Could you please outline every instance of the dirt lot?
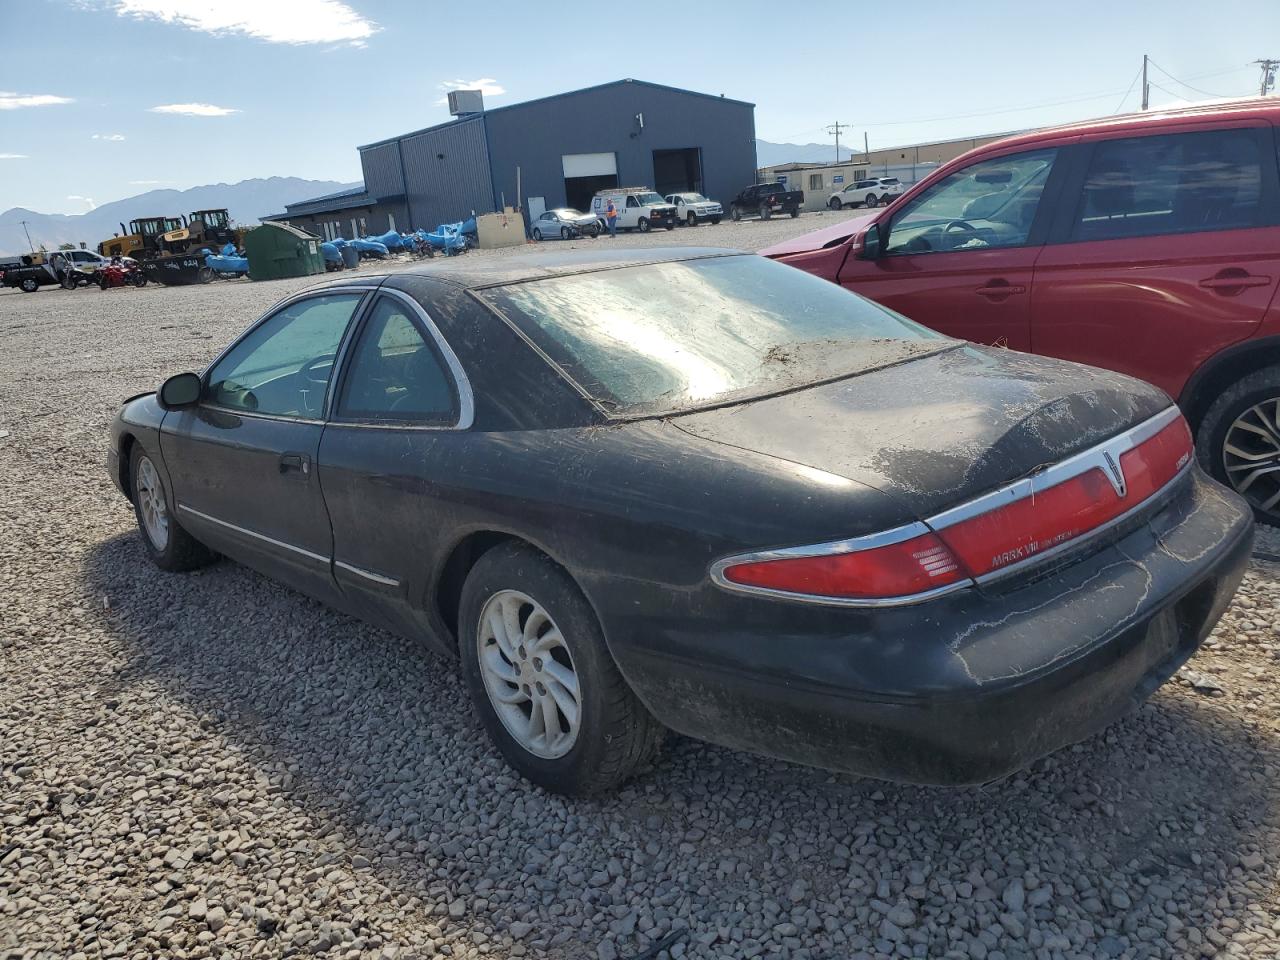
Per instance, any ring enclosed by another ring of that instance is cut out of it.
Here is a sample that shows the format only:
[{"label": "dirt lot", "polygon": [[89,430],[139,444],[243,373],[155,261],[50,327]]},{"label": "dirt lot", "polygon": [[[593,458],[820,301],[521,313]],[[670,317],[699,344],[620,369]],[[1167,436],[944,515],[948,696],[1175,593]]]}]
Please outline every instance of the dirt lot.
[{"label": "dirt lot", "polygon": [[[532,789],[509,773],[478,729],[452,663],[330,611],[227,561],[192,576],[161,575],[145,560],[129,509],[104,473],[106,426],[122,398],[157,385],[165,374],[199,367],[270,302],[311,281],[243,282],[195,288],[0,294],[0,907],[0,957],[507,957],[634,958],[671,931],[688,928],[670,956],[832,958],[1276,957],[1280,947],[1277,865],[1280,861],[1280,563],[1254,562],[1233,608],[1185,677],[1168,685],[1134,716],[1012,778],[980,789],[931,790],[838,776],[674,739],[656,767],[614,797],[575,803]],[[809,214],[799,220],[707,227],[597,243],[713,243],[754,248],[834,220]],[[1264,532],[1258,548],[1280,555],[1280,538]]]}]

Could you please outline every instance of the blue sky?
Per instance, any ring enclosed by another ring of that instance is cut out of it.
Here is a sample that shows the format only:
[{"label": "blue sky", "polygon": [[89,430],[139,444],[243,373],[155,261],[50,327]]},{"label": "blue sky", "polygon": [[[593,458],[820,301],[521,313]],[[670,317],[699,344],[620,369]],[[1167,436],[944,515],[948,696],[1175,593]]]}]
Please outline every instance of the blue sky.
[{"label": "blue sky", "polygon": [[1154,59],[1152,105],[1258,92],[1257,57],[1280,57],[1280,3],[1270,0],[1215,3],[1069,3],[1003,2],[920,0],[912,4],[853,4],[760,2],[530,3],[383,0],[9,0],[0,10],[33,26],[0,35],[0,205],[71,214],[159,186],[183,187],[271,175],[358,181],[357,145],[448,119],[442,93],[451,84],[485,81],[488,104],[501,105],[629,76],[755,102],[761,140],[828,143],[827,124],[850,123],[848,138],[859,145],[866,130],[873,148],[1038,126],[1138,107],[1136,76],[1144,52]]}]

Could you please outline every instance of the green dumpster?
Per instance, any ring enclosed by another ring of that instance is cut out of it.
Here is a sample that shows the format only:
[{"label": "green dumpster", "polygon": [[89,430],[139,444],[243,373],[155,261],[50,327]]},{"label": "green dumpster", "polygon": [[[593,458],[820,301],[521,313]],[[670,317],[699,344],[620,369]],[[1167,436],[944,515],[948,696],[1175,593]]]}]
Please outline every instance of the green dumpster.
[{"label": "green dumpster", "polygon": [[255,281],[324,274],[325,267],[318,237],[287,224],[275,222],[266,222],[244,234],[242,243],[249,265],[249,276]]}]

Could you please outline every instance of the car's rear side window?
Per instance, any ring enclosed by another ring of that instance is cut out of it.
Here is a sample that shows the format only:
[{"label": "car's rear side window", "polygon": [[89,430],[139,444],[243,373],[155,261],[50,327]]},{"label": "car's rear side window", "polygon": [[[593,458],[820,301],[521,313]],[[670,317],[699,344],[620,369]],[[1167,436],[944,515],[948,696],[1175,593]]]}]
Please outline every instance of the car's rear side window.
[{"label": "car's rear side window", "polygon": [[397,301],[383,296],[376,304],[356,343],[344,383],[337,414],[343,420],[416,423],[452,423],[456,418],[456,392],[445,365],[410,315],[410,310]]},{"label": "car's rear side window", "polygon": [[1262,152],[1255,130],[1242,128],[1103,141],[1095,146],[1076,213],[1071,238],[1078,241],[1101,240],[1245,228],[1263,223]]}]

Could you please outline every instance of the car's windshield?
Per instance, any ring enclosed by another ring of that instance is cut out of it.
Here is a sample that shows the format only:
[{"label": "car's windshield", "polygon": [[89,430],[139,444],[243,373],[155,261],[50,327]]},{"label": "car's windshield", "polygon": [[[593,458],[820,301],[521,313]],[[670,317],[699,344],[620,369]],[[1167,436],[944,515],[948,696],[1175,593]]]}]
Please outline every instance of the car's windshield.
[{"label": "car's windshield", "polygon": [[664,199],[658,194],[654,192],[648,192],[637,195],[637,201],[641,204],[661,204],[665,203]]},{"label": "car's windshield", "polygon": [[618,415],[652,414],[764,395],[852,374],[944,348],[955,342],[814,275],[756,256],[736,255],[638,266],[503,286],[486,291],[483,295],[565,370],[590,395]]}]

